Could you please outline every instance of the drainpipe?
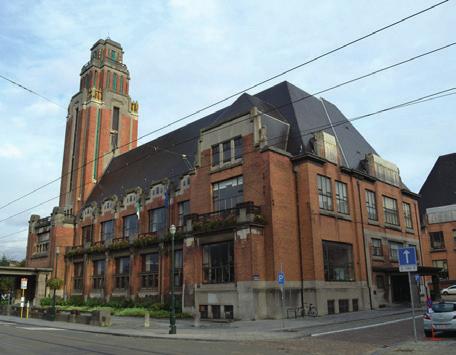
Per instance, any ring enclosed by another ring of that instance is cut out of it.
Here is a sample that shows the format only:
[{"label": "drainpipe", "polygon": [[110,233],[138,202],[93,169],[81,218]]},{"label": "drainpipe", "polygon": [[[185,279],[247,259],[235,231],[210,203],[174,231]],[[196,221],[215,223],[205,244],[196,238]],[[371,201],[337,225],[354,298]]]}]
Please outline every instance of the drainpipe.
[{"label": "drainpipe", "polygon": [[[417,228],[418,236],[418,242],[422,267],[424,267],[423,250],[422,252],[421,241],[421,224],[419,220],[419,215],[416,207],[416,205],[414,209],[415,211],[415,215]],[[426,275],[423,275],[423,284],[425,289],[426,297],[429,295],[430,297],[430,293],[427,287],[426,280],[424,277]]]},{"label": "drainpipe", "polygon": [[364,225],[363,208],[362,204],[359,180],[357,180],[358,197],[360,209],[361,223],[361,224],[363,243],[365,262],[366,279],[368,288],[369,296],[370,309],[373,310],[372,301],[372,292],[371,285],[369,279],[369,271],[367,261],[366,245],[366,241],[364,229]]},{"label": "drainpipe", "polygon": [[295,188],[297,213],[298,233],[298,244],[299,252],[300,272],[301,294],[301,307],[304,307],[304,297],[303,292],[304,294],[303,267],[302,253],[301,238],[301,229],[300,208],[299,202],[298,183],[298,177],[295,168],[293,168],[293,171],[295,179]]}]

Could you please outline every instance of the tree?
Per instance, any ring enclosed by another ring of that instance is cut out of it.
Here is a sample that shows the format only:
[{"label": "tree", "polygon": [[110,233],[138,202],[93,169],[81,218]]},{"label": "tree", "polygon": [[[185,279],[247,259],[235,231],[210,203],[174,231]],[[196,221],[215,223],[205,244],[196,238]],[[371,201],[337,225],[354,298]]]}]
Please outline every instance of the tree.
[{"label": "tree", "polygon": [[0,266],[9,266],[9,261],[7,257],[5,255],[4,253],[0,261]]}]

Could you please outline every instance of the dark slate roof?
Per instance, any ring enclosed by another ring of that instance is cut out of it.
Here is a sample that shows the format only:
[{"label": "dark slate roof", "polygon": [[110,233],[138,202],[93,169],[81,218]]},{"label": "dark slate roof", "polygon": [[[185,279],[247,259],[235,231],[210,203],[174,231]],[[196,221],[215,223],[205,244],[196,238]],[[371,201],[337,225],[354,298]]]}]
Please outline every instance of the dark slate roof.
[{"label": "dark slate roof", "polygon": [[[290,124],[290,134],[288,142],[287,151],[293,155],[312,152],[311,140],[314,132],[328,126],[329,122],[328,115],[333,124],[338,124],[334,128],[341,147],[347,159],[347,164],[342,159],[342,164],[350,168],[360,168],[360,164],[366,154],[376,152],[338,109],[334,104],[324,100],[324,104],[328,113],[325,112],[322,101],[310,95],[293,85],[285,81],[254,95],[243,94],[230,105],[209,115],[114,158],[86,202],[100,201],[115,194],[121,194],[127,190],[138,186],[147,189],[152,183],[167,178],[177,179],[188,171],[188,165],[180,155],[185,153],[192,164],[194,163],[200,131],[209,127],[214,127],[246,113],[255,105],[261,111]],[[331,128],[325,128],[326,132],[335,135]],[[167,150],[161,150],[164,146]],[[126,163],[129,167],[125,168]]]},{"label": "dark slate roof", "polygon": [[229,121],[233,120],[233,119],[244,115],[250,112],[250,109],[255,106],[261,111],[282,121],[287,122],[287,121],[277,109],[272,105],[266,102],[255,96],[252,96],[246,93],[244,93],[236,99],[234,103],[222,110],[222,112],[216,118],[212,124],[206,128],[208,130]]},{"label": "dark slate roof", "polygon": [[423,216],[427,208],[456,204],[456,153],[445,155],[439,157],[436,162],[419,192],[421,196],[419,203],[421,214]]}]

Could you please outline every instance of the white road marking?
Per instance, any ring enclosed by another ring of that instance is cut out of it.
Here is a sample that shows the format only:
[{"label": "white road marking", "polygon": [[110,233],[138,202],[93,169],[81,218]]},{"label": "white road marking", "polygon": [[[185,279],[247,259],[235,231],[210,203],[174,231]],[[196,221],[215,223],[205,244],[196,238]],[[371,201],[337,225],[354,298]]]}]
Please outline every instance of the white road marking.
[{"label": "white road marking", "polygon": [[0,321],[0,325],[10,326],[14,325],[14,323]]},{"label": "white road marking", "polygon": [[65,329],[46,327],[16,327],[20,329],[35,331],[36,330],[43,330],[47,331],[50,330],[63,330]]},{"label": "white road marking", "polygon": [[[377,327],[409,320],[410,320],[414,317],[406,317],[408,318],[403,318],[395,320],[388,321],[380,323],[378,323],[362,326],[337,330],[325,332],[318,333],[314,333],[309,336],[311,336],[315,337],[320,336],[332,334],[345,332],[364,329],[368,328]],[[415,318],[420,318],[423,316],[415,316]]]}]

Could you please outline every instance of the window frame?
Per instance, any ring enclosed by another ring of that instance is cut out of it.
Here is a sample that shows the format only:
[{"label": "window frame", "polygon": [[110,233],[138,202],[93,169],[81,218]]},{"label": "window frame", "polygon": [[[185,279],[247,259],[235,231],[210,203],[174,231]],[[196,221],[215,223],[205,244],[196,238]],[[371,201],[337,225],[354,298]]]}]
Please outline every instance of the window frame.
[{"label": "window frame", "polygon": [[[178,202],[178,226],[183,226],[185,222],[184,219],[185,216],[189,214],[190,214],[190,200],[184,200],[186,201],[182,201]],[[184,206],[188,206],[186,207],[184,209]]]},{"label": "window frame", "polygon": [[377,202],[376,194],[373,190],[365,189],[366,207],[367,212],[368,220],[374,221],[378,221],[378,217]]},{"label": "window frame", "polygon": [[[332,185],[331,178],[323,175],[317,174],[317,188],[319,200],[319,206],[321,210],[329,211],[333,211],[333,207],[334,209],[332,198],[333,198],[332,189]],[[327,207],[325,204],[326,201]]]},{"label": "window frame", "polygon": [[[383,244],[382,239],[378,238],[371,238],[372,250],[372,256],[379,257],[383,257]],[[379,242],[379,245],[375,245],[375,242]],[[375,251],[379,251],[378,253]]]},{"label": "window frame", "polygon": [[350,214],[349,202],[348,193],[348,184],[341,181],[335,180],[336,186],[336,211],[343,214],[348,215]]},{"label": "window frame", "polygon": [[[431,251],[432,250],[442,250],[446,249],[445,244],[445,240],[443,231],[437,231],[433,232],[429,232],[430,244]],[[439,235],[441,238],[440,243],[436,243],[436,242],[433,237],[434,236]],[[439,246],[438,248],[435,244],[438,244]]]},{"label": "window frame", "polygon": [[413,226],[412,207],[411,204],[407,202],[403,202],[403,206],[404,220],[406,228],[412,230],[414,229]]},{"label": "window frame", "polygon": [[[443,280],[447,280],[449,279],[448,264],[448,259],[434,259],[436,260],[432,260],[432,266],[442,268],[442,271],[439,272],[439,278]],[[442,262],[443,266],[438,266],[439,262]]]},{"label": "window frame", "polygon": [[[328,240],[322,240],[322,249],[324,276],[326,282],[353,282],[356,280],[354,259],[353,250],[353,245],[349,243],[344,243]],[[332,254],[331,258],[335,255],[341,256],[341,250],[344,249],[347,253],[346,257],[348,260],[348,262],[340,262],[336,265],[334,262],[330,263],[330,254]],[[339,250],[330,250],[329,247],[339,248]],[[339,271],[336,271],[336,266]]]},{"label": "window frame", "polygon": [[[203,284],[222,284],[235,282],[234,257],[234,240],[230,240],[221,242],[208,244],[203,245],[202,269],[203,273]],[[214,260],[217,254],[225,254],[226,260]],[[226,249],[221,251],[221,247],[226,247]]]},{"label": "window frame", "polygon": [[[112,241],[113,238],[114,240],[115,234],[115,220],[113,219],[109,220],[108,220],[101,222],[100,227],[100,240],[104,243],[108,241]],[[105,226],[109,225],[110,223],[112,226],[111,233],[106,233],[105,228]],[[107,236],[111,236],[109,237],[107,239]]]},{"label": "window frame", "polygon": [[[383,201],[384,223],[387,225],[397,226],[401,226],[400,225],[398,206],[397,199],[387,196],[383,195]],[[387,207],[389,201],[390,202],[391,202],[393,206]]]},{"label": "window frame", "polygon": [[[389,260],[394,262],[398,262],[399,260],[399,251],[398,253],[399,248],[403,248],[404,246],[404,244],[400,242],[392,241],[388,241],[389,256]],[[397,245],[397,248],[394,248],[396,247]],[[393,248],[394,245],[395,247]]]},{"label": "window frame", "polygon": [[[167,209],[164,207],[159,207],[157,208],[149,209],[148,213],[149,219],[148,231],[151,233],[163,234],[166,229],[166,215]],[[160,222],[155,222],[155,217],[161,215],[162,219]]]},{"label": "window frame", "polygon": [[[136,213],[128,215],[122,217],[122,223],[123,221],[122,228],[122,238],[127,240],[138,235],[139,229],[138,217]],[[133,232],[130,232],[130,228],[125,228],[127,227],[126,222],[126,220],[134,217],[136,217],[136,221],[135,228],[133,228]],[[126,232],[126,231],[128,231],[128,236]]]},{"label": "window frame", "polygon": [[[235,208],[237,204],[244,201],[244,192],[243,175],[238,176],[223,180],[212,183],[212,202],[213,212],[222,211],[230,209]],[[237,194],[233,194],[225,198],[220,198],[222,197],[220,191],[225,190],[230,182],[232,182],[232,188],[237,190]],[[225,208],[220,208],[222,205],[222,201]]]}]

